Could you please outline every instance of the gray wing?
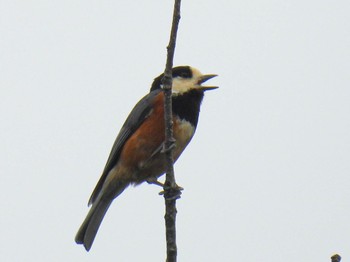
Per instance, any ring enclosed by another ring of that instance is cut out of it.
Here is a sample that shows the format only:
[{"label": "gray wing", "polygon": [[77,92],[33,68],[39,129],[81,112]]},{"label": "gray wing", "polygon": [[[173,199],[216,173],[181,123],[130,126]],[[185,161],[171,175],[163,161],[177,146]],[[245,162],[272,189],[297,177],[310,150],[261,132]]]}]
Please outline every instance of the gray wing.
[{"label": "gray wing", "polygon": [[101,177],[96,186],[89,200],[89,205],[93,204],[101,190],[105,180],[108,174],[118,162],[121,151],[125,143],[128,139],[136,130],[140,126],[150,113],[152,109],[151,106],[154,99],[161,91],[160,89],[151,92],[140,100],[135,106],[129,115],[122,127],[114,143],[112,148],[108,159]]}]

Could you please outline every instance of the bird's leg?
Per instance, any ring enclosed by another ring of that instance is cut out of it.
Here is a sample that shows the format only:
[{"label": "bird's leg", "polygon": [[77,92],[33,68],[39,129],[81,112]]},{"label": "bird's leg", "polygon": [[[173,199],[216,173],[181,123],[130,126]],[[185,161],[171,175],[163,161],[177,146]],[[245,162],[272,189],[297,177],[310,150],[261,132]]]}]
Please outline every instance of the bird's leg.
[{"label": "bird's leg", "polygon": [[150,178],[149,178],[145,181],[149,184],[152,184],[157,185],[163,187],[164,187],[164,183],[161,182],[156,179],[158,178],[152,177]]},{"label": "bird's leg", "polygon": [[176,143],[175,145],[176,141],[173,137],[172,139],[170,139],[168,147],[166,147],[166,143],[164,141],[162,144],[162,148],[161,153],[165,153],[173,149],[174,147],[175,149]]}]

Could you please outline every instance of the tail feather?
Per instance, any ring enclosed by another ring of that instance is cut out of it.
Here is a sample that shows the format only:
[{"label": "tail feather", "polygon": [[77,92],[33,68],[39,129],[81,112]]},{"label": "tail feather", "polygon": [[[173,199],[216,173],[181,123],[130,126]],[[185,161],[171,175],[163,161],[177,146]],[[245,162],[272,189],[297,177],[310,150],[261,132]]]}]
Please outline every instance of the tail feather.
[{"label": "tail feather", "polygon": [[88,251],[90,250],[98,230],[103,219],[109,207],[112,202],[112,200],[99,200],[101,201],[96,201],[91,208],[88,214],[80,228],[75,238],[76,243],[79,244],[83,244],[86,250]]},{"label": "tail feather", "polygon": [[83,244],[86,250],[88,251],[90,250],[98,230],[105,215],[108,209],[115,197],[122,193],[126,187],[125,183],[124,185],[119,184],[118,188],[114,194],[114,197],[105,197],[100,192],[100,195],[94,202],[84,221],[78,231],[75,238],[75,242],[78,244]]}]

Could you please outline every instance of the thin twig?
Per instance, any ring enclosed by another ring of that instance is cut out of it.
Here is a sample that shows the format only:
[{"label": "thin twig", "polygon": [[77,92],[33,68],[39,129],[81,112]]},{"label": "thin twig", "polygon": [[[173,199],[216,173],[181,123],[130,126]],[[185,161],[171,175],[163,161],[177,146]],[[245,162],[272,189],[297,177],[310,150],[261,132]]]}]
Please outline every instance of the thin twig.
[{"label": "thin twig", "polygon": [[176,233],[176,201],[180,196],[181,192],[176,184],[173,165],[173,151],[174,143],[172,113],[172,101],[171,97],[172,93],[172,73],[173,61],[175,50],[177,32],[180,18],[180,12],[181,0],[175,0],[172,25],[170,39],[167,48],[167,57],[163,80],[162,80],[164,92],[164,107],[165,129],[165,138],[164,149],[166,157],[166,180],[164,186],[164,194],[166,210],[165,217],[166,232],[167,252],[167,262],[176,262],[177,256]]}]

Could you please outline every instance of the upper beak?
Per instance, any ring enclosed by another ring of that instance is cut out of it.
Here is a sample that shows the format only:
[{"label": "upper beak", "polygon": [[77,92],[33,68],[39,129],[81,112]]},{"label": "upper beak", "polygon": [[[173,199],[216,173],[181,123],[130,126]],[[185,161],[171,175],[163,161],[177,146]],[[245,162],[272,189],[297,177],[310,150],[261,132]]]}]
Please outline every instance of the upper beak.
[{"label": "upper beak", "polygon": [[197,89],[205,91],[210,90],[216,89],[219,87],[217,86],[201,86],[201,84],[212,78],[216,77],[218,75],[214,74],[207,74],[209,75],[205,75],[201,76],[198,82],[199,87]]}]

